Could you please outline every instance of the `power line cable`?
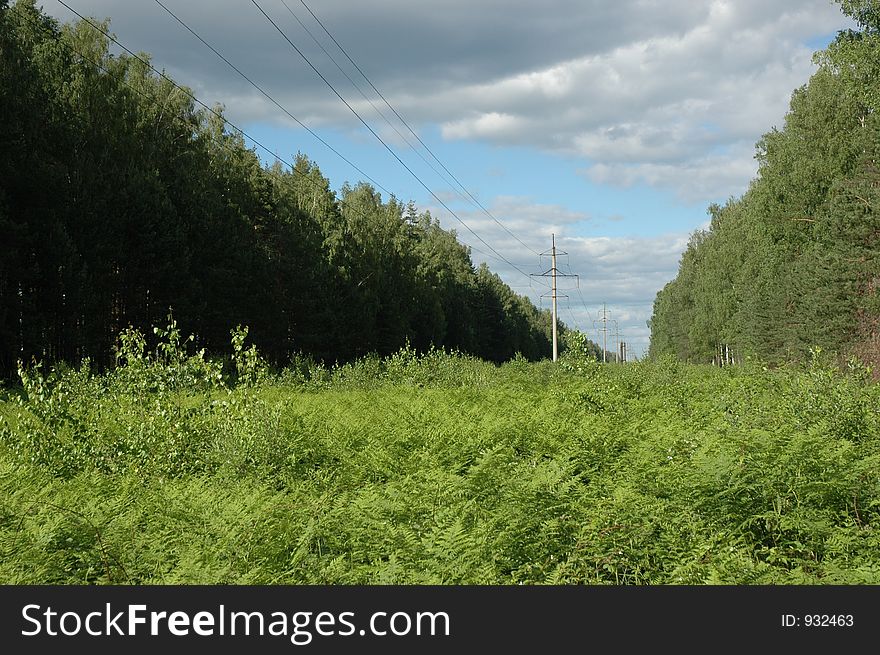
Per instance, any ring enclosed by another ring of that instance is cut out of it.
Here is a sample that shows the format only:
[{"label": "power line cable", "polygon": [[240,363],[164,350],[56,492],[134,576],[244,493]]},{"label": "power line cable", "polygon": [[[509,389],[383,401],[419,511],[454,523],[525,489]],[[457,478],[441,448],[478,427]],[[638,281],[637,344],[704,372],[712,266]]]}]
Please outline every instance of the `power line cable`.
[{"label": "power line cable", "polygon": [[588,320],[590,320],[592,315],[588,308],[580,289],[579,284],[576,288],[577,292],[585,311],[587,315]]},{"label": "power line cable", "polygon": [[[220,113],[203,102],[187,89],[182,87],[152,65],[133,52],[113,36],[75,10],[62,0],[58,3],[65,7],[97,31],[113,42],[135,59],[139,61],[159,76],[167,81],[176,89],[181,91],[188,97],[206,110],[220,119],[224,125],[228,125],[240,134],[264,150],[267,154],[274,155],[276,160],[283,162],[290,167],[292,173],[300,174],[314,184],[314,181],[300,172],[289,162],[275,153],[256,139],[227,119]],[[62,43],[80,56],[82,60],[90,63],[110,76],[114,73],[100,63],[93,61],[66,43]],[[156,98],[133,86],[123,77],[118,81],[153,102]],[[515,264],[503,257],[500,259],[523,273]],[[233,146],[222,140],[221,144],[232,148]],[[340,204],[347,205],[344,201],[337,199]],[[572,315],[575,325],[578,323]],[[366,216],[363,212],[358,211],[361,215]],[[323,189],[323,185],[316,185]],[[570,315],[572,310],[568,307]],[[492,248],[493,252],[499,253]],[[450,209],[450,213],[455,214]],[[474,233],[474,236],[480,237]]]},{"label": "power line cable", "polygon": [[[146,60],[138,55],[122,43],[117,38],[90,19],[81,14],[63,0],[57,0],[60,4],[158,75],[180,90],[195,102],[267,153],[285,164],[294,172],[298,172],[292,164],[230,121],[219,112],[199,99],[190,91],[173,80]],[[261,88],[173,13],[159,0],[153,0],[201,42],[293,119],[360,173],[389,195],[393,195],[375,181],[303,124],[272,98]],[[449,210],[476,237],[498,256],[494,258],[511,266],[523,275],[527,275],[517,266],[505,258],[475,233],[459,218]],[[367,216],[351,205],[338,198],[339,203],[354,209],[365,218]],[[140,91],[126,83],[132,90]],[[80,52],[76,53],[88,61]],[[487,256],[492,255],[478,251]],[[101,65],[95,64],[105,70]]]},{"label": "power line cable", "polygon": [[[117,45],[129,55],[146,66],[153,72],[182,92],[200,106],[270,155],[290,167],[292,172],[302,175],[292,164],[229,120],[221,113],[201,100],[185,87],[182,86],[123,44],[117,38],[90,19],[84,16],[71,7],[62,0],[56,0],[62,5],[86,23]],[[67,47],[77,54],[84,60],[94,65],[110,75],[109,70],[101,64],[92,60],[84,55],[77,49],[65,43]],[[153,100],[145,93],[122,78],[121,82],[131,89],[147,98]],[[308,180],[312,180],[304,176]]]},{"label": "power line cable", "polygon": [[[243,137],[290,168],[292,174],[297,175],[308,182],[318,190],[323,191],[323,187],[314,180],[297,169],[293,163],[278,155],[258,140],[201,100],[185,87],[182,86],[156,68],[152,64],[135,53],[117,39],[94,22],[76,11],[62,0],[57,1],[85,22],[109,39],[132,57],[139,61],[178,90],[182,92],[194,102],[216,117]],[[84,61],[90,63],[109,75],[113,73],[99,62],[94,61],[66,42],[61,43]],[[335,201],[341,205],[347,207],[364,218],[370,217],[358,207],[345,201],[334,193]],[[133,91],[151,101],[155,99],[123,78],[119,81]],[[221,144],[231,148],[224,140]]]},{"label": "power line cable", "polygon": [[[94,22],[81,14],[61,0],[59,2],[87,24],[113,42],[133,58],[140,62],[171,85],[175,89],[182,92],[195,103],[216,117],[243,137],[249,140],[268,154],[273,154],[272,150],[230,121],[215,109],[209,106],[185,87],[181,86],[162,72],[155,68],[152,64],[135,53],[113,36],[104,30]],[[69,50],[80,57],[82,61],[90,64],[108,75],[114,75],[111,71],[99,61],[95,61],[64,40],[55,39]],[[300,171],[289,161],[275,154],[275,158],[289,167],[292,173],[301,177],[318,189],[324,191],[323,187],[311,178]],[[155,102],[156,98],[145,91],[136,87],[122,76],[119,82],[142,97],[151,102]],[[344,199],[336,197],[336,202],[353,210],[367,219],[369,217],[357,207],[348,203]],[[235,146],[223,139],[219,144],[232,150]],[[29,16],[33,24],[39,28],[43,27],[39,22]],[[180,119],[176,115],[171,118]],[[492,256],[478,251],[487,256]]]},{"label": "power line cable", "polygon": [[397,135],[420,157],[424,163],[446,182],[451,183],[443,175],[412,143],[391,121],[381,109],[372,101],[355,81],[341,66],[334,57],[315,36],[312,32],[289,6],[285,0],[280,0],[284,7],[303,29],[320,49],[331,61],[341,73],[359,93],[362,97]]},{"label": "power line cable", "polygon": [[[577,279],[578,282],[575,288],[577,292],[582,305],[587,316],[588,321],[591,320],[592,314],[588,308],[580,288],[580,277],[578,274]],[[565,266],[571,274],[572,272],[569,253],[565,252],[567,253],[563,253],[566,258]]]},{"label": "power line cable", "polygon": [[524,242],[483,206],[443,163],[423,140],[418,135],[400,113],[396,110],[344,48],[330,32],[325,25],[306,3],[304,0],[299,1],[332,41],[386,105],[432,157],[455,182],[473,202],[479,208],[503,229],[522,245],[536,255],[541,254]]},{"label": "power line cable", "polygon": [[[267,146],[231,121],[214,108],[205,103],[187,88],[179,84],[129,48],[110,33],[90,19],[84,16],[62,0],[58,0],[59,4],[65,7],[80,19],[114,43],[130,56],[140,62],[154,73],[172,85],[175,89],[180,91],[198,105],[268,154],[273,156],[288,167],[292,173],[307,181],[318,190],[324,191],[323,187],[314,180],[297,169],[294,164],[279,155]],[[62,41],[63,45],[76,54],[84,61],[93,65],[108,75],[113,73],[102,64],[91,59],[70,44]],[[151,101],[156,100],[143,90],[139,89],[123,78],[119,81],[132,91]],[[336,197],[336,202],[351,209],[364,218],[369,218],[360,208],[347,202],[342,197]],[[472,246],[467,246],[472,250],[492,259],[501,260]],[[222,145],[232,148],[226,141],[220,141]]]},{"label": "power line cable", "polygon": [[578,322],[571,308],[570,303],[566,303],[566,307],[569,315],[572,320],[572,326],[579,331],[582,331]]},{"label": "power line cable", "polygon": [[[386,188],[377,182],[360,168],[352,162],[279,103],[273,97],[230,61],[221,53],[179,18],[159,0],[154,0],[156,3],[205,46],[209,49],[252,86],[296,123],[360,174],[388,195],[393,195]],[[61,0],[57,0],[67,7]]]},{"label": "power line cable", "polygon": [[[490,254],[482,250],[470,245],[464,244],[473,252],[478,253],[488,258],[493,260],[511,265],[511,263],[506,260],[501,260],[498,256]],[[526,264],[521,266],[527,266]]]},{"label": "power line cable", "polygon": [[[530,275],[507,259],[478,234],[463,220],[416,174],[363,118],[339,92],[327,78],[321,73],[301,50],[266,12],[256,0],[251,0],[251,2],[282,37],[330,89],[337,97],[365,127],[385,148],[393,157],[430,195],[476,238],[494,253],[503,261],[525,276]],[[153,0],[159,4],[161,0]]]}]

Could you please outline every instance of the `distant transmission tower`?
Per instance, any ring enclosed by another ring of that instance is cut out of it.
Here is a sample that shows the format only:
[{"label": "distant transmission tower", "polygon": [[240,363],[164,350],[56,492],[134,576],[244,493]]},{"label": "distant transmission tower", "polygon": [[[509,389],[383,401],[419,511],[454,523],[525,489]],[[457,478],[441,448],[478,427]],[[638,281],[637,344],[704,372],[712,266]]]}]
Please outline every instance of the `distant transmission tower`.
[{"label": "distant transmission tower", "polygon": [[566,255],[569,253],[563,252],[557,252],[555,244],[555,234],[552,234],[552,243],[551,250],[540,254],[543,256],[551,255],[551,268],[543,274],[531,274],[532,276],[545,277],[551,277],[552,319],[552,359],[554,362],[558,360],[557,309],[557,277],[573,277],[578,278],[577,274],[568,274],[560,273],[557,268],[557,254]]},{"label": "distant transmission tower", "polygon": [[[603,303],[602,315],[600,319],[594,321],[594,327],[597,327],[598,331],[602,333],[603,337],[603,363],[607,363],[607,335],[609,330],[607,325],[608,321],[608,314],[605,303]],[[597,326],[601,323],[601,327]]]}]

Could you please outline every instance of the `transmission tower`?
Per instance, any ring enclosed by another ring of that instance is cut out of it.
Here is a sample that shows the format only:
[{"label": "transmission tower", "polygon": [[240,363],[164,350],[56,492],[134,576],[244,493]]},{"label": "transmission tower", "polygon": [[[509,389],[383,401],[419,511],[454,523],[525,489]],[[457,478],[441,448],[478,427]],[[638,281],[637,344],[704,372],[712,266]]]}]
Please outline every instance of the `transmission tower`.
[{"label": "transmission tower", "polygon": [[[608,328],[607,324],[609,320],[606,305],[603,303],[602,313],[601,318],[593,322],[598,331],[602,333],[603,337],[603,363],[607,363],[607,338]],[[601,327],[597,326],[601,323]]]},{"label": "transmission tower", "polygon": [[540,254],[542,256],[551,255],[551,268],[547,271],[541,274],[531,274],[532,276],[543,277],[551,277],[551,290],[550,294],[552,301],[552,360],[555,362],[558,358],[558,344],[557,325],[558,321],[557,306],[557,277],[571,277],[578,278],[579,276],[575,274],[567,274],[559,272],[557,266],[557,255],[566,255],[569,253],[563,252],[557,252],[555,244],[555,234],[552,234],[552,241],[551,250]]}]

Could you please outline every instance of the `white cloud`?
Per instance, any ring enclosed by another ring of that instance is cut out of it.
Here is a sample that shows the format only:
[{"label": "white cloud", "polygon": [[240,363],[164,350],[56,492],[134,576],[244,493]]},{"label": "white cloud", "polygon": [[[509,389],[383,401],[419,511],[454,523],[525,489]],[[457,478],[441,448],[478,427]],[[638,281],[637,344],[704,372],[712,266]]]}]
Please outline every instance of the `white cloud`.
[{"label": "white cloud", "polygon": [[[428,4],[388,0],[366,4],[325,0],[313,8],[403,115],[415,126],[440,125],[444,138],[535,147],[587,160],[592,181],[619,179],[630,185],[636,180],[670,190],[693,200],[717,200],[745,187],[755,168],[744,157],[763,132],[782,121],[791,91],[807,80],[813,68],[806,41],[849,25],[830,0],[717,0],[695,3],[690,0],[550,0],[540,3],[510,0],[436,0]],[[300,119],[313,127],[330,126],[346,129],[357,125],[357,120],[249,3],[168,0],[168,5]],[[113,17],[113,28],[131,48],[153,52],[155,62],[214,101],[224,102],[231,119],[245,124],[256,119],[290,123],[288,118],[152,3],[128,3],[117,0],[83,0],[77,7],[89,15]],[[264,0],[263,7],[348,99],[389,138],[399,141],[276,0]],[[315,31],[322,33],[297,3],[289,4]],[[717,149],[736,150],[735,156],[716,156]],[[701,172],[699,185],[691,184],[695,170]],[[68,12],[49,6],[66,19]]]},{"label": "white cloud", "polygon": [[608,349],[616,352],[615,331],[619,330],[620,339],[628,342],[630,355],[642,356],[647,348],[650,332],[647,323],[652,313],[653,303],[656,294],[676,273],[679,259],[689,239],[687,234],[665,234],[652,237],[565,238],[561,244],[569,253],[571,268],[581,273],[579,289],[574,289],[566,292],[569,297],[565,302],[571,313],[561,312],[562,321],[568,322],[567,315],[575,319],[578,327],[583,330],[595,341],[600,342],[604,335],[600,331],[603,305],[607,313]]},{"label": "white cloud", "polygon": [[[679,259],[687,244],[689,234],[666,234],[650,237],[568,237],[594,218],[583,213],[569,211],[562,207],[537,203],[526,197],[505,196],[494,199],[488,208],[493,217],[503,217],[502,224],[519,236],[526,245],[521,244],[484,213],[474,210],[456,212],[460,218],[497,249],[498,253],[492,253],[443,209],[431,208],[444,227],[456,229],[461,241],[473,247],[472,257],[475,263],[486,262],[518,292],[530,298],[536,305],[549,308],[549,299],[540,297],[548,292],[544,279],[528,276],[546,272],[550,266],[549,257],[538,257],[535,253],[550,250],[551,234],[555,234],[558,251],[568,253],[558,257],[558,268],[565,273],[578,272],[579,280],[559,278],[559,300],[560,319],[571,326],[572,320],[594,340],[598,337],[593,323],[605,302],[610,319],[617,319],[621,335],[632,342],[631,353],[638,354],[646,348],[649,332],[646,323],[650,317],[656,292],[676,274]],[[507,261],[500,260],[495,254],[501,254]]]},{"label": "white cloud", "polygon": [[[688,201],[710,201],[743,191],[756,169],[753,159],[754,144],[763,132],[782,122],[792,90],[806,82],[813,70],[810,51],[803,43],[808,37],[832,31],[845,23],[837,10],[825,1],[767,3],[750,1],[712,2],[702,20],[678,33],[663,32],[538,70],[444,91],[442,98],[428,98],[424,101],[444,108],[448,116],[455,106],[477,108],[478,112],[444,121],[443,135],[450,139],[480,139],[496,143],[530,145],[588,159],[588,177],[595,182],[630,186],[639,182],[672,190]],[[486,117],[503,117],[505,129]]]},{"label": "white cloud", "polygon": [[729,197],[738,195],[744,191],[744,182],[753,177],[757,169],[752,146],[739,141],[727,152],[711,154],[675,163],[664,163],[648,162],[595,164],[581,171],[591,182],[625,188],[640,184],[646,184],[656,187],[673,189],[682,201],[692,203],[710,199],[725,200]]},{"label": "white cloud", "polygon": [[520,118],[505,113],[495,112],[486,112],[474,117],[451,122],[444,125],[442,131],[444,137],[451,139],[470,139],[474,138],[487,139],[515,139],[517,134],[521,131],[523,122]]}]

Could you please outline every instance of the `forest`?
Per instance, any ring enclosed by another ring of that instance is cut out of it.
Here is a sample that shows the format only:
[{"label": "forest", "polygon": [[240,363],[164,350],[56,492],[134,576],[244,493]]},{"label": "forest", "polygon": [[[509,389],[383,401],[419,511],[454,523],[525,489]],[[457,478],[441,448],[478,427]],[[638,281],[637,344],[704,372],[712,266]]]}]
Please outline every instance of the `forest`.
[{"label": "forest", "polygon": [[874,365],[880,364],[880,167],[880,8],[873,0],[838,0],[844,13],[855,21],[857,29],[842,30],[828,47],[813,56],[818,69],[806,85],[794,91],[783,127],[767,132],[757,145],[758,173],[743,196],[709,207],[709,228],[695,231],[680,261],[678,275],[657,294],[651,321],[651,355],[672,354],[686,361],[707,363],[718,358],[719,347],[739,358],[755,357],[771,364],[807,361],[811,348],[834,354],[841,363],[853,357]]},{"label": "forest", "polygon": [[111,363],[117,334],[130,326],[153,338],[151,327],[163,323],[168,312],[195,334],[197,345],[219,355],[228,347],[230,330],[242,324],[265,358],[280,367],[301,354],[332,365],[370,354],[387,355],[408,344],[420,352],[434,347],[458,350],[498,363],[519,354],[533,360],[550,353],[551,316],[514,292],[484,265],[474,267],[469,249],[427,212],[392,196],[385,198],[367,182],[347,183],[336,193],[315,162],[298,152],[290,169],[277,162],[265,164],[223,117],[223,107],[199,107],[190,91],[151,70],[148,55],[110,54],[108,38],[84,21],[62,25],[38,10],[32,0],[0,1],[0,218],[0,377],[14,378],[17,360],[77,363],[87,357],[102,369]]}]

